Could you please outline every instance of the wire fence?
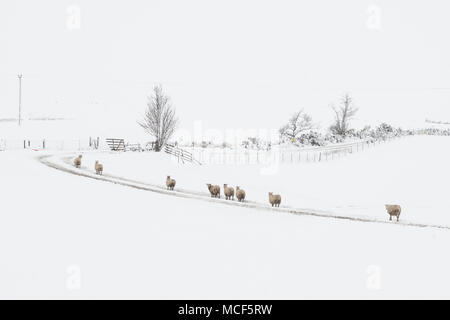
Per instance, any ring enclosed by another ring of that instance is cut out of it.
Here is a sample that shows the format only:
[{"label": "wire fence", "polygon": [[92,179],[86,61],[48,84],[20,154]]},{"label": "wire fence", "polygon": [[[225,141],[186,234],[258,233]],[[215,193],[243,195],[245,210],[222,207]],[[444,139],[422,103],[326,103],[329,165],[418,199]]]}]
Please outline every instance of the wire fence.
[{"label": "wire fence", "polygon": [[348,155],[360,152],[380,144],[395,139],[399,137],[386,138],[388,139],[374,141],[370,140],[366,140],[349,143],[320,147],[292,148],[272,147],[271,150],[263,150],[231,149],[223,148],[222,150],[218,149],[198,148],[192,148],[191,152],[195,158],[203,164],[226,164],[247,165],[258,164],[281,163],[291,163],[318,162],[334,160]]},{"label": "wire fence", "polygon": [[[357,153],[380,144],[395,139],[399,137],[392,137],[381,140],[363,140],[350,143],[340,144],[321,147],[316,147],[288,148],[275,146],[268,150],[264,150],[219,148],[183,148],[186,154],[200,164],[239,165],[266,164],[277,163],[289,163],[320,162],[338,159],[347,155]],[[69,151],[110,150],[106,142],[98,138],[88,138],[84,139],[48,139],[10,140],[0,139],[0,150],[10,150],[31,149],[36,150]]]},{"label": "wire fence", "polygon": [[194,158],[192,153],[183,149],[179,148],[176,146],[170,144],[166,144],[164,150],[166,153],[174,156],[178,158],[178,162],[184,162],[182,163],[188,162],[192,163],[201,164],[198,160]]},{"label": "wire fence", "polygon": [[85,139],[0,139],[0,150],[19,150],[24,149],[41,150],[64,151],[77,151],[90,150],[101,149],[106,146],[97,138],[87,138]]}]

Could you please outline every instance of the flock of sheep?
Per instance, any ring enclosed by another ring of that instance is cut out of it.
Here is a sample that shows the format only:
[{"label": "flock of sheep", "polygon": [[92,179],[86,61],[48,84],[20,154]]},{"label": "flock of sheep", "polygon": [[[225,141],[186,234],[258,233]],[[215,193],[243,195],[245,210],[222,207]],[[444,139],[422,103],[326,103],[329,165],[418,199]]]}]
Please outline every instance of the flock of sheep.
[{"label": "flock of sheep", "polygon": [[[245,202],[246,192],[238,186],[236,186],[236,193],[233,187],[230,187],[226,184],[224,184],[224,189],[223,189],[226,200],[234,200],[235,195],[239,202]],[[206,185],[212,197],[219,198],[221,197],[220,190],[220,185],[213,185],[208,183]],[[272,206],[279,207],[281,200],[281,195],[274,195],[271,191],[269,194],[269,202]],[[168,176],[167,175],[166,182],[166,186],[168,190],[173,190],[177,181]]]},{"label": "flock of sheep", "polygon": [[[96,161],[95,164],[94,169],[95,167],[96,174],[102,175],[103,173],[103,165],[98,162],[100,161]],[[80,168],[81,165],[82,155],[80,155],[74,159],[74,165],[76,168]]]},{"label": "flock of sheep", "polygon": [[[235,194],[238,202],[244,202],[246,195],[245,191],[238,186],[236,186],[236,193],[233,187],[230,187],[226,184],[224,184],[223,189],[226,200],[234,200]],[[387,211],[390,217],[390,221],[392,221],[392,217],[396,217],[398,222],[400,215],[401,211],[401,207],[398,205],[385,205]],[[281,197],[280,195],[269,192],[269,202],[272,207],[279,207],[281,203]],[[206,185],[212,197],[219,198],[221,197],[219,185],[213,185],[208,183]],[[168,190],[174,190],[177,181],[169,176],[167,176],[166,181],[166,186]],[[102,175],[103,171],[103,165],[96,161],[94,166],[96,173]],[[80,155],[74,159],[74,164],[76,168],[80,168],[81,165],[82,155]]]},{"label": "flock of sheep", "polygon": [[[234,188],[230,187],[226,184],[224,184],[224,193],[226,200],[234,200],[235,192]],[[206,184],[209,191],[211,195],[211,197],[216,197],[220,198],[220,187],[221,186],[217,185]],[[272,206],[273,207],[279,207],[279,206],[281,202],[281,196],[279,195],[274,195],[271,191],[269,194],[269,202]],[[238,185],[236,188],[236,197],[239,202],[244,202],[245,200],[246,194],[245,190],[241,189]]]}]

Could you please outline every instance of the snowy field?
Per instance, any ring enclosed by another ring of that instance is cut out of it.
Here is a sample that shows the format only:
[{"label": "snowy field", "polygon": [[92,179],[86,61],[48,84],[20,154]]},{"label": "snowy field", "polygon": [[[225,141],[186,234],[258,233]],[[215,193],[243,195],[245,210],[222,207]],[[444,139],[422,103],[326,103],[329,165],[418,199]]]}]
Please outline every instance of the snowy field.
[{"label": "snowy field", "polygon": [[[38,161],[43,152],[26,151],[0,151],[0,190],[2,195],[0,217],[0,297],[86,298],[377,298],[449,297],[450,278],[448,272],[450,265],[446,255],[450,234],[447,230],[358,222],[294,215],[285,213],[226,206],[192,199],[184,199],[94,180],[49,168]],[[105,166],[105,173],[162,185],[168,173],[177,179],[177,188],[206,192],[205,182],[237,184],[246,189],[249,200],[267,201],[267,191],[273,191],[283,194],[282,205],[327,210],[339,213],[388,219],[382,204],[389,202],[399,203],[404,207],[402,219],[450,225],[448,202],[441,187],[448,178],[449,149],[450,139],[443,137],[413,137],[399,140],[331,162],[283,166],[261,172],[261,167],[179,165],[166,156],[147,153],[103,154],[85,154],[83,170],[92,170],[94,160],[99,159]]]},{"label": "snowy field", "polygon": [[442,187],[442,181],[448,181],[450,177],[447,166],[450,161],[450,141],[449,137],[423,136],[412,136],[378,145],[356,154],[352,154],[332,161],[289,164],[272,162],[264,165],[241,165],[236,163],[212,165],[179,164],[177,159],[165,154],[145,153],[104,153],[84,154],[84,165],[92,172],[94,161],[98,160],[105,165],[105,173],[144,182],[164,186],[167,174],[178,181],[175,189],[209,194],[205,183],[218,184],[223,188],[224,182],[234,187],[239,186],[246,191],[248,200],[264,203],[268,203],[268,192],[278,193],[282,195],[282,206],[325,212],[332,214],[383,220],[389,218],[383,204],[401,204],[403,209],[401,219],[406,222],[443,225],[450,225],[450,206],[446,199],[447,190]]}]

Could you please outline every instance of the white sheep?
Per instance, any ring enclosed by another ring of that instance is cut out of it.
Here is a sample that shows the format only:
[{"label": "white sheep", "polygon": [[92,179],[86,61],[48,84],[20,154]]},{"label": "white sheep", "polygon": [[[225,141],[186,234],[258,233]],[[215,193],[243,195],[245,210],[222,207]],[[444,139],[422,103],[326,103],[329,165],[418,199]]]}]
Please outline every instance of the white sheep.
[{"label": "white sheep", "polygon": [[171,179],[171,177],[169,176],[167,176],[166,181],[166,185],[167,189],[173,190],[176,184],[176,180],[175,179]]},{"label": "white sheep", "polygon": [[245,191],[238,186],[236,186],[236,196],[239,202],[243,202],[245,199],[246,194]]},{"label": "white sheep", "polygon": [[227,184],[224,184],[224,193],[226,197],[227,200],[234,200],[234,188],[232,187],[228,187]]},{"label": "white sheep", "polygon": [[216,185],[206,184],[211,194],[211,197],[216,197],[220,198],[220,186]]},{"label": "white sheep", "polygon": [[269,192],[269,201],[273,208],[274,206],[279,208],[281,201],[281,196],[279,195],[273,195],[273,193],[271,192]]},{"label": "white sheep", "polygon": [[81,164],[82,155],[80,155],[74,159],[74,165],[76,168],[80,168]]},{"label": "white sheep", "polygon": [[103,171],[103,165],[99,163],[98,159],[95,163],[95,168],[96,174],[102,175]]},{"label": "white sheep", "polygon": [[397,221],[399,221],[399,217],[401,212],[401,206],[399,205],[390,205],[386,204],[385,206],[387,211],[390,216],[390,221],[392,221],[392,216],[393,216],[397,217]]}]

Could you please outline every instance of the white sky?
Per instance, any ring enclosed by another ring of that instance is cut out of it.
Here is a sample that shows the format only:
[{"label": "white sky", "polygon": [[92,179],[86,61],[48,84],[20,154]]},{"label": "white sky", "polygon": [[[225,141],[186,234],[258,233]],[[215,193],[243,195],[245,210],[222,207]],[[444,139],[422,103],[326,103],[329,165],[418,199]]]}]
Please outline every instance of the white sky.
[{"label": "white sky", "polygon": [[[294,110],[303,108],[312,114],[316,122],[328,127],[332,117],[329,105],[345,91],[352,93],[359,108],[358,123],[375,123],[382,121],[405,125],[429,118],[450,121],[450,43],[448,39],[450,2],[444,0],[418,1],[382,0],[248,1],[175,1],[129,0],[125,1],[1,0],[0,5],[0,118],[17,116],[18,72],[23,73],[23,108],[26,115],[38,116],[97,117],[103,115],[110,126],[136,127],[136,121],[144,111],[146,99],[154,84],[161,83],[172,98],[183,128],[191,129],[195,120],[201,120],[203,127],[222,130],[229,128],[279,128]],[[72,4],[80,9],[80,28],[69,19],[76,16],[69,8]]]}]

